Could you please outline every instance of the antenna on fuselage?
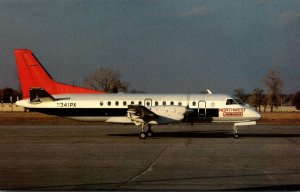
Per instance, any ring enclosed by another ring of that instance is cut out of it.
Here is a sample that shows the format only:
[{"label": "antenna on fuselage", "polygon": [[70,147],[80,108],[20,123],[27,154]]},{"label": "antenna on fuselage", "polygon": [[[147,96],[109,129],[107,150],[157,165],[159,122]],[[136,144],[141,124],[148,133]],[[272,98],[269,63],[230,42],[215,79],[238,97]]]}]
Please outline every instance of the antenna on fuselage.
[{"label": "antenna on fuselage", "polygon": [[211,92],[208,88],[207,90],[208,94],[213,94],[212,91]]}]

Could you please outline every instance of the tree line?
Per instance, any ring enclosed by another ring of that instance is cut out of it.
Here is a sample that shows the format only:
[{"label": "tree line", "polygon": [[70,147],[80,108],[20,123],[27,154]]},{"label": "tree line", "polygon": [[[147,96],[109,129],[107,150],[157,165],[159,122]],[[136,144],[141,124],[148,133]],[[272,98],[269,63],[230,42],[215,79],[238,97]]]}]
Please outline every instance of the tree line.
[{"label": "tree line", "polygon": [[7,88],[0,89],[0,95],[1,103],[15,103],[17,100],[22,99],[22,93],[20,91],[13,89],[9,87],[5,87]]},{"label": "tree line", "polygon": [[[262,80],[263,83],[267,89],[266,91],[262,89],[258,88],[254,89],[251,93],[247,93],[243,88],[235,89],[233,94],[240,99],[254,107],[257,111],[261,112],[263,106],[263,111],[266,111],[267,106],[270,106],[272,112],[276,106],[286,105],[290,105],[294,106],[300,111],[300,90],[294,94],[282,94],[281,90],[283,86],[283,81],[280,75],[280,73],[274,70],[269,70],[266,75]],[[132,90],[128,91],[129,84],[126,82],[121,80],[121,74],[119,71],[108,68],[99,68],[99,69],[90,74],[84,79],[85,87],[90,88],[96,90],[103,90],[109,93],[127,92],[134,93],[138,93],[141,91]],[[22,93],[19,91],[8,87],[0,90],[1,103],[13,103],[22,98]]]},{"label": "tree line", "polygon": [[266,93],[263,89],[257,88],[255,89],[251,92],[247,92],[242,88],[238,88],[240,89],[235,89],[233,94],[234,96],[239,98],[246,103],[247,103],[253,107],[258,111],[260,112],[264,111],[265,113],[268,106],[271,108],[271,112],[275,111],[274,110],[274,107],[283,106],[295,106],[299,111],[300,109],[300,91],[294,94],[279,94],[275,97],[270,94],[271,93]]},{"label": "tree line", "polygon": [[[257,111],[261,112],[262,111],[261,107],[263,106],[265,112],[268,105],[270,107],[272,113],[275,106],[286,105],[291,105],[296,106],[296,108],[300,110],[300,90],[295,94],[286,95],[281,93],[281,90],[283,86],[283,81],[280,75],[280,73],[274,70],[270,69],[262,80],[267,89],[266,93],[263,89],[257,88],[252,91],[252,93],[246,93],[244,89],[238,89],[234,90],[234,95],[254,107]],[[120,91],[124,92],[128,92],[128,83],[121,81],[121,75],[119,71],[115,71],[109,68],[100,68],[93,73],[88,76],[85,80],[86,85],[90,88],[98,90],[104,90],[111,93],[116,93]],[[138,92],[136,91],[130,91],[133,92]]]},{"label": "tree line", "polygon": [[262,89],[258,88],[254,89],[251,93],[246,93],[246,92],[243,88],[235,89],[233,94],[240,99],[254,107],[257,111],[262,112],[261,107],[263,107],[265,112],[268,105],[269,106],[270,106],[272,112],[274,111],[274,107],[285,105],[294,106],[297,108],[296,109],[300,110],[300,91],[299,91],[294,94],[282,94],[283,81],[281,77],[279,72],[274,70],[270,69],[262,80],[263,83],[267,89],[267,93]]}]

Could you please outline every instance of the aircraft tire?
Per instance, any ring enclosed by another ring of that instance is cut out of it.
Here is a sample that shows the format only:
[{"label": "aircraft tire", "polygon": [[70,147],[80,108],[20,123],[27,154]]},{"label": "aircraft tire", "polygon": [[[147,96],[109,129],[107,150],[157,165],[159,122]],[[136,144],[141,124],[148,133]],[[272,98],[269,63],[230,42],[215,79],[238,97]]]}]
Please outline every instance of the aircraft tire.
[{"label": "aircraft tire", "polygon": [[147,131],[147,135],[148,137],[152,137],[154,133],[153,131]]},{"label": "aircraft tire", "polygon": [[237,138],[235,139],[239,138],[239,137],[238,133],[234,133],[234,138]]},{"label": "aircraft tire", "polygon": [[139,136],[141,140],[142,139],[146,139],[147,135],[145,132],[140,132]]}]

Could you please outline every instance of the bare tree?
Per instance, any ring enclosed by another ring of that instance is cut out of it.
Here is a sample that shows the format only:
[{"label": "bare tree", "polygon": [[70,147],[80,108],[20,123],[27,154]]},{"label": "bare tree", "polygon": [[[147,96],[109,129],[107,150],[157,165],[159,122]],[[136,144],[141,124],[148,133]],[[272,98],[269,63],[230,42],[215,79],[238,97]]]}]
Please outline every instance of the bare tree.
[{"label": "bare tree", "polygon": [[109,68],[101,68],[92,73],[84,80],[87,86],[90,88],[97,90],[104,90],[105,92],[112,93],[116,93],[120,91],[122,91],[126,92],[128,87],[128,84],[120,80],[121,76],[119,71],[114,71],[113,69]]},{"label": "bare tree", "polygon": [[292,102],[292,106],[293,104],[296,108],[296,109],[300,110],[300,91],[298,91],[294,96]]},{"label": "bare tree", "polygon": [[248,98],[249,95],[247,94],[243,88],[238,88],[240,89],[235,89],[233,93],[235,97],[239,98],[240,99],[244,102],[247,102]]},{"label": "bare tree", "polygon": [[21,92],[13,89],[9,87],[7,87],[3,89],[0,89],[0,102],[3,103],[8,103],[13,102],[13,103],[17,101],[17,100],[22,98],[22,96]]},{"label": "bare tree", "polygon": [[265,84],[269,91],[269,99],[271,108],[271,112],[273,112],[273,107],[278,105],[280,99],[279,98],[279,97],[283,83],[283,82],[280,76],[280,73],[274,70],[270,69],[267,74],[265,78],[263,79],[263,83]]},{"label": "bare tree", "polygon": [[264,112],[266,112],[268,103],[268,99],[266,94],[263,94],[262,100],[262,104],[264,107]]},{"label": "bare tree", "polygon": [[251,98],[252,98],[251,101],[252,99],[252,103],[256,110],[256,112],[258,107],[258,111],[261,112],[261,105],[263,104],[263,100],[264,96],[263,94],[264,90],[262,89],[257,88],[253,90]]}]

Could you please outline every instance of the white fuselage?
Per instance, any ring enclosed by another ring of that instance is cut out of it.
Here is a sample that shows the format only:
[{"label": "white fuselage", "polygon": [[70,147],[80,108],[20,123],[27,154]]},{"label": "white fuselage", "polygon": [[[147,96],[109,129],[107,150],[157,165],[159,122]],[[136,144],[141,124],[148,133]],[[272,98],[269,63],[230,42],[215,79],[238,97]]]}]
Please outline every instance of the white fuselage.
[{"label": "white fuselage", "polygon": [[17,104],[26,108],[32,111],[36,111],[52,115],[56,115],[79,120],[88,121],[100,121],[114,123],[132,123],[132,119],[128,118],[128,105],[137,105],[144,106],[160,117],[159,119],[149,122],[149,124],[165,124],[175,122],[242,122],[259,120],[261,118],[260,114],[247,105],[238,102],[228,95],[218,94],[60,94],[58,95],[52,95],[55,99],[54,101],[32,102],[28,99],[18,101]]}]

